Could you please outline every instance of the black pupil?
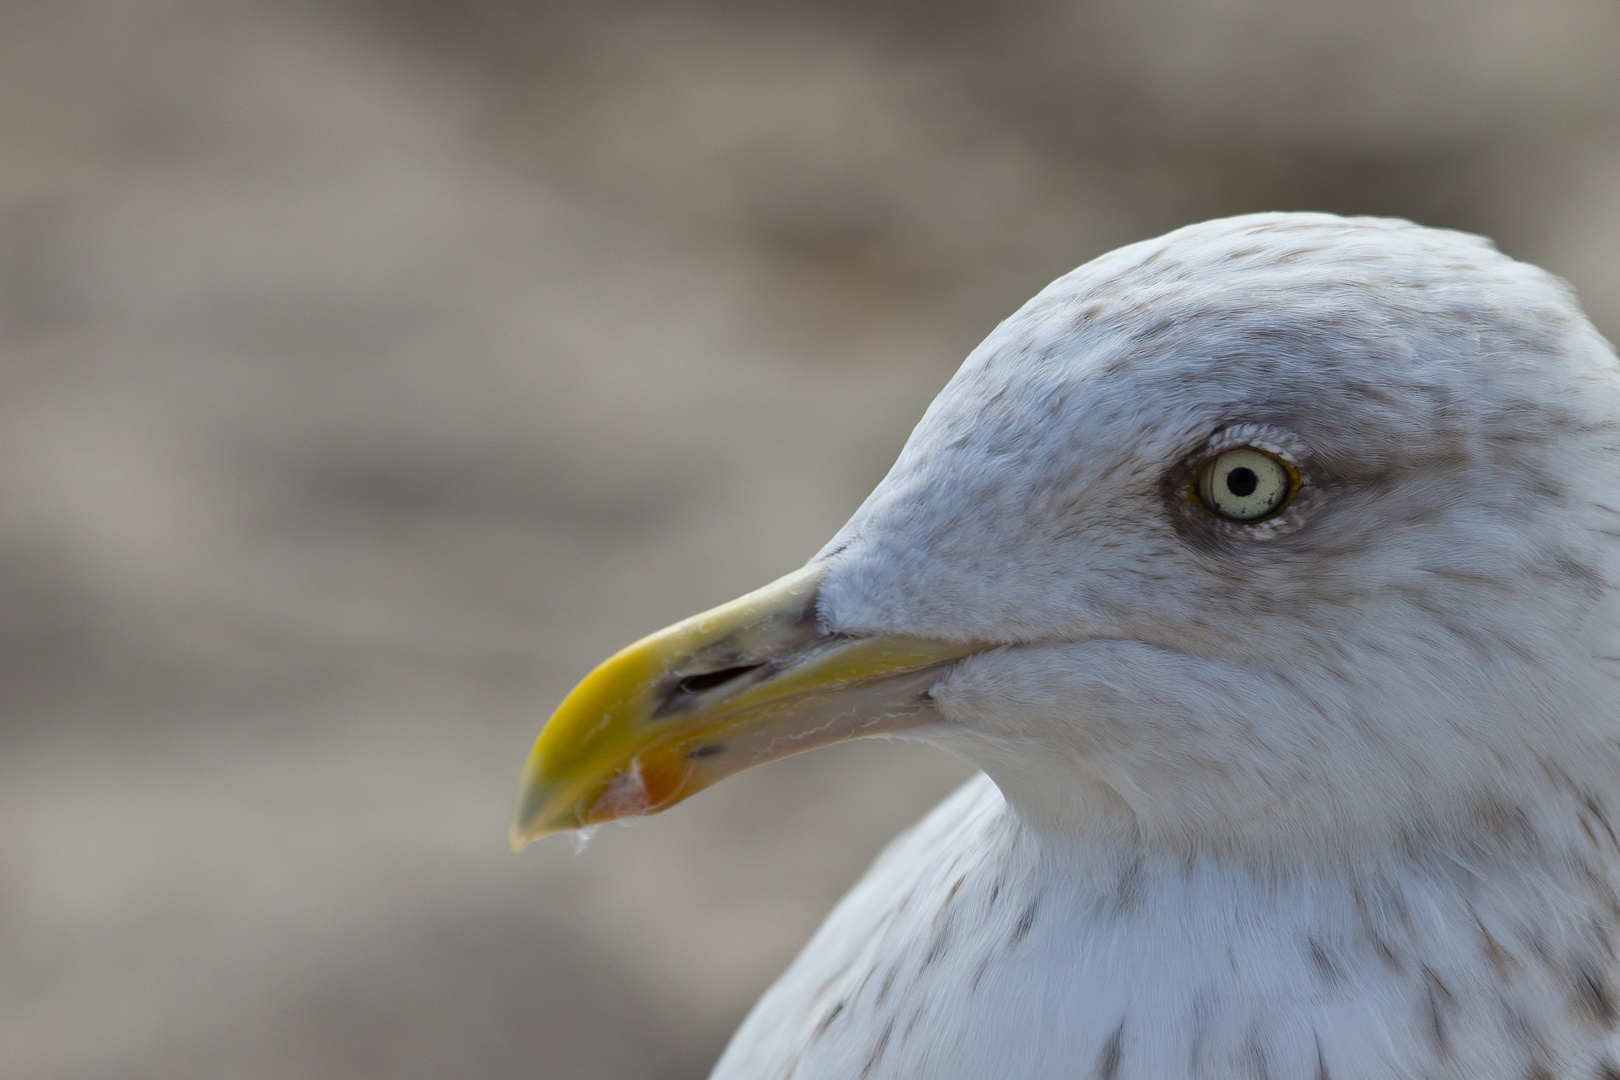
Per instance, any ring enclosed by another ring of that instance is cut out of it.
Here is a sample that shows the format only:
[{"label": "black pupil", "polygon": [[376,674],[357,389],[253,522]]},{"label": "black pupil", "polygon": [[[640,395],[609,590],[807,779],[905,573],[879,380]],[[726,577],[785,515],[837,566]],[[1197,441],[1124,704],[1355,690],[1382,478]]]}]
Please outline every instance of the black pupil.
[{"label": "black pupil", "polygon": [[1258,477],[1254,471],[1246,467],[1237,467],[1227,473],[1225,479],[1226,486],[1233,495],[1240,497],[1247,497],[1255,491],[1258,485]]}]

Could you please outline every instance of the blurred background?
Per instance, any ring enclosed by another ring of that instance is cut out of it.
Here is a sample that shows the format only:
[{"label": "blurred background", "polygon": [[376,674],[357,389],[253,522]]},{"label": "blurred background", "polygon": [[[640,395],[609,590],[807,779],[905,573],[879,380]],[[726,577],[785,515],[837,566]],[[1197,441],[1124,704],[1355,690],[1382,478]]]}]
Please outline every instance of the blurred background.
[{"label": "blurred background", "polygon": [[695,0],[4,0],[0,34],[0,1076],[24,1078],[491,1078],[697,1080],[747,1008],[882,844],[968,774],[964,765],[919,746],[847,745],[745,774],[657,819],[600,832],[580,855],[561,837],[510,856],[505,823],[523,758],[551,706],[597,660],[637,635],[769,580],[811,556],[880,477],[927,402],[979,337],[1049,279],[1107,249],[1206,217],[1269,208],[1381,213],[1479,232],[1573,280],[1601,328],[1620,334],[1620,8],[1610,0],[1036,0],[699,2]]}]

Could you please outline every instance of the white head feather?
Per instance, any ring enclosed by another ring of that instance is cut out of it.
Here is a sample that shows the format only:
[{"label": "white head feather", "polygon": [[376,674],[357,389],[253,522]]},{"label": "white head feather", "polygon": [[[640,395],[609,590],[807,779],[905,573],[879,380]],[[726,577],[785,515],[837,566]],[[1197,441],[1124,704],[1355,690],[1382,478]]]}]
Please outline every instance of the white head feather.
[{"label": "white head feather", "polygon": [[[1005,644],[962,663],[933,694],[944,719],[929,735],[985,768],[1025,821],[1045,831],[1183,852],[1225,852],[1261,862],[1376,858],[1398,846],[1549,843],[1580,829],[1570,807],[1620,781],[1615,677],[1620,646],[1620,367],[1562,282],[1474,237],[1387,220],[1273,213],[1205,223],[1111,253],[1054,282],[988,336],[930,408],[890,473],[827,550],[821,616],[835,631],[909,632]],[[1279,518],[1250,527],[1214,518],[1187,495],[1196,463],[1228,445],[1279,450],[1302,474],[1300,496]]]}]

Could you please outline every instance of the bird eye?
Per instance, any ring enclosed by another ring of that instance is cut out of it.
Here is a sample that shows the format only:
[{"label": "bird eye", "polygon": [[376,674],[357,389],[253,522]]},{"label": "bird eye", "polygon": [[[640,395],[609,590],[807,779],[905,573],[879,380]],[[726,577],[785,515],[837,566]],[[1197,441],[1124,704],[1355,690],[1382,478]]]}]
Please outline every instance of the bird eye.
[{"label": "bird eye", "polygon": [[1238,447],[1217,454],[1203,465],[1195,486],[1198,499],[1208,511],[1224,519],[1244,523],[1252,523],[1273,515],[1285,507],[1298,488],[1298,474],[1290,465],[1275,455],[1252,447]]}]

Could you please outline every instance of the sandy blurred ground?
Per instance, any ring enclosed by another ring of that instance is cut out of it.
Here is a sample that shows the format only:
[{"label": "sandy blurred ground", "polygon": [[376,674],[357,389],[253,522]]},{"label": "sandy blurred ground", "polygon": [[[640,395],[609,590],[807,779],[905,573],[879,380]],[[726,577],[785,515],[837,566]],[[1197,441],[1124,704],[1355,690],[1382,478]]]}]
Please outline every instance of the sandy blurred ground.
[{"label": "sandy blurred ground", "polygon": [[883,842],[968,772],[924,748],[872,743],[827,750],[739,777],[662,817],[598,834],[582,855],[560,838],[508,855],[505,822],[522,758],[550,706],[595,661],[634,636],[777,576],[810,556],[875,483],[932,394],[977,339],[1045,280],[1116,244],[1219,213],[1291,207],[1393,213],[1494,234],[1505,249],[1571,277],[1609,334],[1620,331],[1620,16],[1610,0],[1303,4],[1287,0],[854,4],[536,3],[432,0],[43,0],[0,4],[0,1076],[26,1078],[700,1078],[747,1007]]}]

